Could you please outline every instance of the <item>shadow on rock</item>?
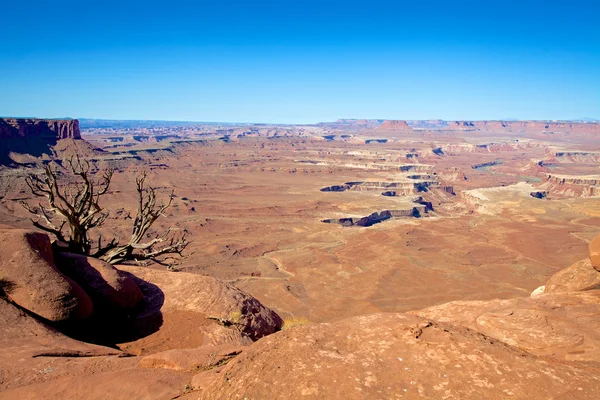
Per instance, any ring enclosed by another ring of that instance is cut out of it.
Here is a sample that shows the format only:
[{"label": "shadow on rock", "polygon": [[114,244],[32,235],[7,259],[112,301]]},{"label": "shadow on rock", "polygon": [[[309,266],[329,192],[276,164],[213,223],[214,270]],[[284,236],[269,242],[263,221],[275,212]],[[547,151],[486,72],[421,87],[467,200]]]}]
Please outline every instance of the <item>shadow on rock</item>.
[{"label": "shadow on rock", "polygon": [[6,300],[15,287],[15,283],[7,279],[0,279],[0,298]]},{"label": "shadow on rock", "polygon": [[61,327],[59,329],[75,339],[91,343],[117,348],[119,344],[133,342],[151,335],[159,330],[163,323],[163,316],[161,310],[164,303],[164,294],[158,286],[142,280],[127,272],[120,272],[122,274],[135,282],[143,294],[143,299],[135,308],[126,311],[122,310],[119,311],[109,307],[100,307],[96,309],[93,316],[83,323]]}]

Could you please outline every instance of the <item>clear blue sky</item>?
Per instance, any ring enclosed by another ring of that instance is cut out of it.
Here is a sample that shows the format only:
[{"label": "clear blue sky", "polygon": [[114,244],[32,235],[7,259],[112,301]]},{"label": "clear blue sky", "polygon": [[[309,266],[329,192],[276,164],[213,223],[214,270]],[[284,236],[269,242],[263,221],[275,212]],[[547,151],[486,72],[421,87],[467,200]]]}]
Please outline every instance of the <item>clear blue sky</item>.
[{"label": "clear blue sky", "polygon": [[50,1],[4,0],[0,9],[0,116],[18,116],[252,122],[308,123],[342,118],[441,119],[563,119],[600,116],[600,0],[541,1],[515,0],[312,1],[236,1]]}]

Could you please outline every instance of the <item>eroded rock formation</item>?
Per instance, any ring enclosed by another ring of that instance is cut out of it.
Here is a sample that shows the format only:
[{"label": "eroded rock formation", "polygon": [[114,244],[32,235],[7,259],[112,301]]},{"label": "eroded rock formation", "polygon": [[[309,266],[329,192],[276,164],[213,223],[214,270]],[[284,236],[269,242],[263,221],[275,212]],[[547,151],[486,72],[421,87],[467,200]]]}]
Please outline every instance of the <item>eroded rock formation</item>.
[{"label": "eroded rock formation", "polygon": [[81,139],[79,125],[79,121],[75,119],[71,120],[24,119],[0,118],[0,139],[17,139],[21,138],[32,139],[37,138],[46,140],[75,139]]},{"label": "eroded rock formation", "polygon": [[560,195],[568,197],[587,197],[600,196],[600,175],[568,175],[548,174],[546,180],[537,186],[539,188],[555,196]]},{"label": "eroded rock formation", "polygon": [[386,120],[375,130],[385,130],[406,131],[410,132],[414,130],[408,125],[406,121],[402,120]]},{"label": "eroded rock formation", "polygon": [[50,148],[58,143],[59,141],[67,139],[80,140],[81,138],[78,120],[61,120],[27,119],[0,118],[0,164],[12,163],[14,160],[9,156],[14,153],[26,154],[35,157],[52,154]]}]

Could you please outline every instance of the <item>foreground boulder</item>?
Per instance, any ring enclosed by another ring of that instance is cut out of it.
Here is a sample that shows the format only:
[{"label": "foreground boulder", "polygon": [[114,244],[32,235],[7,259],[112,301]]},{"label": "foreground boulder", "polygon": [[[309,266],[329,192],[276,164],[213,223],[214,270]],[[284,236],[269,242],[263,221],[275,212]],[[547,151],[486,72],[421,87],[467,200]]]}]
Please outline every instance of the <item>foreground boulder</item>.
[{"label": "foreground boulder", "polygon": [[600,271],[600,235],[598,235],[590,242],[589,247],[589,257],[594,268]]},{"label": "foreground boulder", "polygon": [[92,299],[95,306],[106,309],[117,310],[128,310],[132,309],[141,301],[143,297],[142,293],[133,280],[108,263],[98,259],[75,254],[65,253],[60,253],[56,255],[56,264],[58,269],[67,276],[74,280],[77,284],[81,286]]},{"label": "foreground boulder", "polygon": [[600,368],[569,365],[540,358],[466,328],[434,322],[407,314],[376,314],[352,318],[329,324],[317,324],[295,328],[272,335],[257,342],[229,363],[217,374],[211,371],[199,374],[192,382],[208,382],[206,386],[197,388],[201,392],[185,398],[204,399],[367,399],[422,398],[484,399],[501,398],[530,399],[565,398],[594,399],[600,390]]},{"label": "foreground boulder", "polygon": [[283,321],[276,313],[263,305],[256,299],[232,285],[211,277],[181,272],[170,272],[154,270],[146,268],[129,266],[119,266],[120,271],[128,273],[144,293],[144,310],[140,311],[139,317],[149,316],[158,311],[164,315],[189,312],[200,315],[204,321],[208,318],[226,327],[231,331],[239,332],[251,339],[255,340],[278,331],[282,327]]},{"label": "foreground boulder", "polygon": [[589,290],[600,289],[600,272],[593,267],[590,259],[585,259],[575,263],[571,266],[560,271],[553,275],[546,283],[544,291],[545,293]]},{"label": "foreground boulder", "polygon": [[30,311],[49,321],[58,322],[82,320],[90,316],[93,310],[92,302],[88,295],[75,282],[68,278],[56,269],[54,262],[50,241],[46,234],[28,230],[10,229],[0,229],[0,278],[5,281],[7,286],[6,294],[9,299],[25,309]]}]

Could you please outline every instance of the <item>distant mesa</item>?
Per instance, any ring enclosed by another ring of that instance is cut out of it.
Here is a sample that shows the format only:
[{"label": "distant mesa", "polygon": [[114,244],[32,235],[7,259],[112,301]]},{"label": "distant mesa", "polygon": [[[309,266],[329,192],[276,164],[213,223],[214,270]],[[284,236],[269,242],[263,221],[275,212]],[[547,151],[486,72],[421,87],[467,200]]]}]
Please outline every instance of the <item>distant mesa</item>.
[{"label": "distant mesa", "polygon": [[479,131],[498,132],[505,131],[515,133],[544,133],[548,134],[555,133],[600,133],[600,124],[596,123],[574,122],[536,121],[451,121],[443,130]]},{"label": "distant mesa", "polygon": [[407,122],[403,120],[386,120],[376,129],[379,130],[384,130],[407,131],[413,131],[413,129],[409,126]]},{"label": "distant mesa", "polygon": [[29,119],[4,118],[0,120],[0,139],[31,139],[35,138],[47,140],[57,140],[70,138],[73,139],[81,139],[79,121],[75,119],[69,120]]},{"label": "distant mesa", "polygon": [[51,147],[56,145],[60,140],[80,140],[81,137],[79,125],[79,121],[75,119],[71,120],[67,119],[61,120],[33,119],[2,118],[0,121],[0,164],[10,164],[15,161],[11,158],[11,153],[27,154],[34,157],[39,157],[52,154]]},{"label": "distant mesa", "polygon": [[426,215],[430,209],[427,204],[421,204],[421,205],[402,210],[385,210],[380,212],[376,212],[364,217],[349,217],[337,219],[325,219],[320,222],[327,223],[336,223],[346,227],[354,226],[363,227],[368,227],[390,219],[411,218],[420,218]]}]

